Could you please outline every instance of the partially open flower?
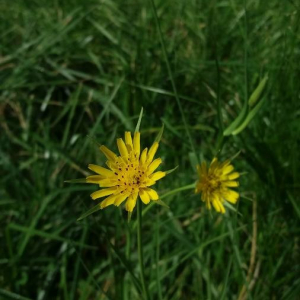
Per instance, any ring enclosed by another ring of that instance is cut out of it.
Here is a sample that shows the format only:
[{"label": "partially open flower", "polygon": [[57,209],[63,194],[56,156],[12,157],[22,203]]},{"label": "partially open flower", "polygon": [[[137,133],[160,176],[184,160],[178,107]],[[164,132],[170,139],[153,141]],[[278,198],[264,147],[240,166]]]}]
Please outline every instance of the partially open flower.
[{"label": "partially open flower", "polygon": [[197,166],[199,178],[196,185],[195,193],[201,193],[201,198],[203,202],[205,202],[208,209],[211,209],[211,205],[215,208],[216,212],[225,213],[225,209],[223,203],[227,201],[234,204],[238,201],[239,195],[236,191],[229,189],[233,187],[238,187],[239,183],[237,180],[240,175],[238,172],[234,172],[234,168],[229,159],[222,163],[218,162],[217,158],[214,158],[208,168],[205,161],[200,165]]}]

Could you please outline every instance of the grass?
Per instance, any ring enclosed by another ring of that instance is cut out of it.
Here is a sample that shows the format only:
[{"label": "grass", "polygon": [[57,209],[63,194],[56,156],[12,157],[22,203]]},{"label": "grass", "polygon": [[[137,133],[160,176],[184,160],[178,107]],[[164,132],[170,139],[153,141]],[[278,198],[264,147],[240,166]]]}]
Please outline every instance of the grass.
[{"label": "grass", "polygon": [[[299,6],[296,1],[225,0],[221,1],[155,1],[157,20],[150,1],[38,1],[1,2],[0,89],[0,242],[0,299],[80,299],[142,299],[136,235],[136,209],[129,224],[124,209],[108,208],[77,222],[78,217],[94,205],[88,195],[96,188],[86,185],[67,185],[64,180],[88,176],[88,163],[105,164],[105,159],[98,150],[95,141],[116,150],[115,141],[126,130],[134,130],[142,106],[145,110],[141,126],[143,146],[149,146],[164,123],[165,127],[159,153],[164,162],[164,170],[180,167],[157,184],[157,189],[170,209],[156,205],[143,206],[142,242],[144,247],[145,276],[151,299],[298,299],[300,293],[299,264],[299,138],[300,134],[299,77]],[[182,188],[196,181],[195,164],[197,158],[210,160],[216,152],[220,126],[227,127],[241,111],[243,105],[265,74],[269,77],[263,96],[265,102],[251,123],[239,135],[226,137],[220,158],[225,159],[242,150],[234,162],[236,170],[247,173],[241,178],[239,191],[243,194],[234,212],[228,209],[225,216],[206,210],[198,195],[193,195],[193,190]]]}]

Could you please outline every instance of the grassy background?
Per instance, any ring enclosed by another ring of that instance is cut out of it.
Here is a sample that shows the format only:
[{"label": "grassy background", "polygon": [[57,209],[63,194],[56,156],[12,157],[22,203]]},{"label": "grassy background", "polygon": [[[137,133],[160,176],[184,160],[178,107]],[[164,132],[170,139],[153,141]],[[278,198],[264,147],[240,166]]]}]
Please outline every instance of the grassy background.
[{"label": "grassy background", "polygon": [[[96,187],[88,185],[66,185],[63,180],[87,176],[88,163],[104,164],[105,160],[87,134],[99,141],[116,150],[115,140],[127,129],[133,130],[142,105],[145,112],[141,127],[143,147],[149,146],[164,121],[165,131],[159,153],[164,162],[163,169],[170,169],[179,164],[179,169],[159,182],[156,187],[161,195],[194,182],[196,177],[190,158],[191,148],[172,88],[150,1],[71,0],[57,1],[5,1],[0,2],[0,186],[0,299],[142,299],[130,273],[139,278],[135,224],[136,212],[128,226],[125,210],[110,207],[79,222],[75,220],[94,204],[88,196]],[[155,205],[145,215],[143,227],[146,278],[152,299],[299,299],[300,292],[299,247],[299,170],[300,164],[299,147],[300,125],[299,84],[300,66],[299,3],[295,1],[275,1],[246,0],[247,12],[245,19],[245,3],[236,0],[210,1],[157,1],[157,10],[175,83],[197,153],[203,159],[211,160],[214,155],[218,131],[216,93],[220,95],[224,125],[228,125],[240,111],[243,102],[266,73],[270,75],[265,93],[266,103],[247,129],[235,137],[230,137],[222,152],[223,159],[243,150],[235,162],[236,170],[248,173],[241,178],[239,212],[227,211],[225,216],[206,212],[200,198],[188,190],[163,198],[171,210]]]}]

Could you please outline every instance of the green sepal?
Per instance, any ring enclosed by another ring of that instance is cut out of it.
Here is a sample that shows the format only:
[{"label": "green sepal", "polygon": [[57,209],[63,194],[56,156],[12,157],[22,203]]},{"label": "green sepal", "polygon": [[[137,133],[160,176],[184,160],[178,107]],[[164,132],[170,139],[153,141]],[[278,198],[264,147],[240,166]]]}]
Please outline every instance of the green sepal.
[{"label": "green sepal", "polygon": [[101,209],[100,203],[96,205],[82,215],[76,220],[79,221],[83,219],[97,211]]},{"label": "green sepal", "polygon": [[135,130],[135,132],[139,132],[140,128],[140,126],[143,114],[143,107],[142,107],[140,112],[139,117]]},{"label": "green sepal", "polygon": [[248,103],[250,107],[254,106],[259,99],[264,89],[268,79],[268,75],[265,75],[263,79],[260,82],[257,87],[251,95],[248,101]]},{"label": "green sepal", "polygon": [[66,180],[63,182],[68,183],[87,183],[86,178],[79,178],[81,179],[76,179]]},{"label": "green sepal", "polygon": [[225,207],[241,216],[243,215],[230,203],[226,201],[225,200],[224,205]]},{"label": "green sepal", "polygon": [[250,173],[248,172],[239,172],[240,176],[248,175]]},{"label": "green sepal", "polygon": [[167,173],[165,174],[167,175],[171,173],[177,169],[179,167],[177,166],[174,168],[163,172]]},{"label": "green sepal", "polygon": [[169,206],[164,202],[160,199],[153,201],[155,203],[169,209]]},{"label": "green sepal", "polygon": [[265,101],[265,99],[262,99],[249,113],[243,123],[236,129],[232,132],[232,135],[236,135],[240,133],[243,129],[244,130],[249,123],[254,117],[260,109],[263,104]]},{"label": "green sepal", "polygon": [[158,133],[158,134],[155,139],[155,142],[159,143],[163,134],[164,128],[164,124],[162,124],[162,126]]},{"label": "green sepal", "polygon": [[240,155],[241,151],[240,149],[237,153],[232,156],[229,160],[232,161],[237,157]]}]

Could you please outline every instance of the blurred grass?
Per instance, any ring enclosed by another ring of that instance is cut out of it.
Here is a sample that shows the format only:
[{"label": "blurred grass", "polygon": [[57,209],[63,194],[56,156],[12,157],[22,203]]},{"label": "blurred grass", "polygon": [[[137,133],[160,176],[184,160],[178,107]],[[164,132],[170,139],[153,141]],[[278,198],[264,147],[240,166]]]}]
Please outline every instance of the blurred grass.
[{"label": "blurred grass", "polygon": [[[160,195],[190,184],[196,179],[190,160],[192,150],[175,97],[150,2],[140,1],[24,1],[0,2],[0,71],[0,226],[0,296],[4,299],[141,299],[133,277],[139,277],[134,221],[136,213],[128,226],[125,210],[109,208],[79,222],[75,220],[94,204],[88,196],[95,187],[79,185],[66,186],[63,180],[87,176],[87,163],[103,164],[105,160],[88,135],[116,150],[115,141],[126,129],[133,130],[142,105],[145,111],[141,126],[143,146],[149,146],[164,121],[165,130],[160,149],[164,169],[179,168],[158,184]],[[152,299],[298,299],[300,293],[299,248],[299,138],[300,134],[299,75],[300,65],[299,4],[295,1],[247,1],[247,28],[244,23],[245,9],[243,1],[156,1],[157,12],[176,89],[197,153],[203,158],[210,160],[215,151],[218,133],[217,100],[219,96],[224,126],[228,126],[241,110],[246,90],[250,94],[267,72],[269,77],[265,94],[266,103],[247,129],[237,136],[229,139],[222,152],[225,159],[242,150],[235,162],[237,170],[248,173],[241,178],[239,214],[230,211],[224,217],[206,211],[200,199],[188,190],[163,198],[171,210],[155,205],[145,214],[143,239],[145,254],[146,278]],[[248,59],[245,66],[245,36]],[[247,72],[247,83],[244,74],[245,68]]]}]

